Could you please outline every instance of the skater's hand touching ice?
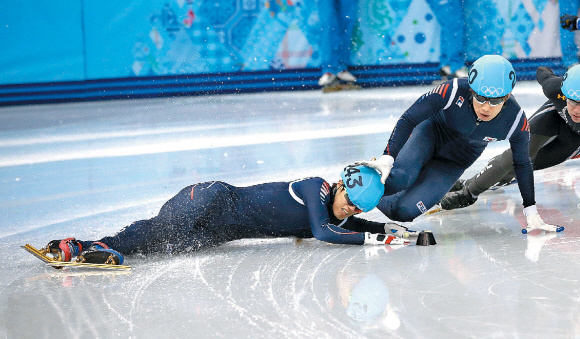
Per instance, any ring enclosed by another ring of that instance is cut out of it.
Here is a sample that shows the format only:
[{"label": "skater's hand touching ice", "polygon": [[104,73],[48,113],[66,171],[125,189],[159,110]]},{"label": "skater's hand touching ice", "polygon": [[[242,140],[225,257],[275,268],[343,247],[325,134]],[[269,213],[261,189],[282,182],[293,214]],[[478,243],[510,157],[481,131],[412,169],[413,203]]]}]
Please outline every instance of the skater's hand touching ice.
[{"label": "skater's hand touching ice", "polygon": [[531,231],[536,229],[540,229],[549,232],[560,232],[564,230],[564,227],[556,225],[546,224],[541,218],[539,214],[535,205],[524,208],[524,215],[526,216],[527,224],[527,229],[522,229],[522,233],[526,234]]}]

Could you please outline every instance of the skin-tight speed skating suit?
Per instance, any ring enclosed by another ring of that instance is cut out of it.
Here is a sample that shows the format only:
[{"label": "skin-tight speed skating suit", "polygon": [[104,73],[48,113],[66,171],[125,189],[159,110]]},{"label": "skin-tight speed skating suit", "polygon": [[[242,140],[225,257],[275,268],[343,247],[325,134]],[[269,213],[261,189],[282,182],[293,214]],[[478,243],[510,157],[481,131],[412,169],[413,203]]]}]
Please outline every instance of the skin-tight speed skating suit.
[{"label": "skin-tight speed skating suit", "polygon": [[[567,110],[566,98],[561,91],[562,78],[557,76],[548,67],[538,67],[537,72],[537,81],[542,87],[544,94],[548,99],[529,119],[531,137],[529,148],[534,170],[540,170],[560,164],[569,159],[577,157],[580,153],[580,124],[573,122]],[[472,195],[479,195],[491,187],[507,185],[515,179],[512,157],[512,151],[509,149],[491,160],[479,174],[467,180],[465,184]]]},{"label": "skin-tight speed skating suit", "polygon": [[[314,177],[290,182],[274,182],[245,187],[238,187],[219,181],[200,183],[185,188],[163,205],[157,216],[147,220],[136,221],[113,236],[105,237],[99,240],[123,254],[137,253],[186,252],[219,245],[229,241],[246,238],[286,237],[313,238],[330,243],[345,244],[364,244],[364,232],[385,233],[384,224],[353,217],[340,221],[332,213],[333,189],[323,178]],[[83,248],[88,248],[93,241],[83,241]]]},{"label": "skin-tight speed skating suit", "polygon": [[439,202],[465,170],[481,155],[488,143],[503,140],[509,140],[513,156],[515,172],[525,207],[535,204],[533,173],[529,155],[529,134],[528,123],[524,112],[512,95],[505,103],[499,114],[490,121],[479,121],[472,105],[472,97],[467,78],[451,80],[442,84],[420,97],[401,117],[391,135],[384,153],[396,158],[385,184],[385,195],[377,207],[389,218],[396,221],[411,221]]}]

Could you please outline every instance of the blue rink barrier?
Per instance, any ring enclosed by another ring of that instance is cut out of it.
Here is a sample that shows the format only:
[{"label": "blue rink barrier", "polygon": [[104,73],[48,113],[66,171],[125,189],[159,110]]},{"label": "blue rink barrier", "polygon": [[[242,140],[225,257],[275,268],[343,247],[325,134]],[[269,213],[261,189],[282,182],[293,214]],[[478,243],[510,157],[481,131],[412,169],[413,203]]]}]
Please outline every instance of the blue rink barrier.
[{"label": "blue rink barrier", "polygon": [[[281,70],[166,76],[121,78],[96,80],[7,85],[0,85],[0,106],[88,101],[122,99],[209,95],[279,91],[311,90],[320,88],[317,83],[321,73],[320,69],[300,69],[298,70]],[[374,66],[357,66],[349,69],[358,79],[357,83],[365,88],[378,87],[429,84],[441,78],[438,74],[439,65],[434,62],[424,64],[405,64]],[[559,75],[565,74],[565,69],[560,58],[542,58],[511,60],[519,80],[534,80],[537,67],[546,65]]]}]

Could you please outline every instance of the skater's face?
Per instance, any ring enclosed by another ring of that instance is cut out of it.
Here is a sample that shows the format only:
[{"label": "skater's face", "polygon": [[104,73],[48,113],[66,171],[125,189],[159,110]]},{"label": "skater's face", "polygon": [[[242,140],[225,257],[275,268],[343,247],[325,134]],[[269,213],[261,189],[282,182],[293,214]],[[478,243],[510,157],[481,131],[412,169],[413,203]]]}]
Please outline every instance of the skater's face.
[{"label": "skater's face", "polygon": [[572,118],[573,122],[578,123],[580,123],[580,102],[569,99],[566,100],[567,104],[567,109],[571,118]]},{"label": "skater's face", "polygon": [[334,215],[337,219],[342,220],[346,219],[346,218],[362,212],[362,211],[355,207],[350,201],[347,196],[347,193],[342,181],[341,179],[338,184],[338,188],[336,194],[334,198],[333,207],[333,211]]},{"label": "skater's face", "polygon": [[483,104],[478,101],[473,95],[473,107],[476,114],[479,119],[483,121],[489,121],[495,118],[499,114],[505,103],[509,97],[509,95],[499,104],[493,106],[487,101],[483,101]]}]

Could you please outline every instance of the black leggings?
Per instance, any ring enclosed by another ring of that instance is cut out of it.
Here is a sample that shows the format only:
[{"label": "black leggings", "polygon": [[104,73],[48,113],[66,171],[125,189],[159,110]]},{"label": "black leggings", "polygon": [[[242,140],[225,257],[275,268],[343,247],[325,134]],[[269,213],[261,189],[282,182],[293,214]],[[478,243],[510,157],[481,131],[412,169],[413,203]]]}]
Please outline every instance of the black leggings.
[{"label": "black leggings", "polygon": [[[539,170],[551,167],[562,163],[568,159],[576,155],[580,145],[580,136],[573,131],[571,129],[559,115],[554,107],[549,107],[543,106],[529,119],[531,136],[529,148],[534,170]],[[513,161],[511,148],[501,154],[491,159],[482,171],[473,177],[467,180],[466,184],[471,194],[476,196],[484,192],[494,185],[499,184],[507,183],[511,181],[515,178],[515,173],[513,167]]]}]

